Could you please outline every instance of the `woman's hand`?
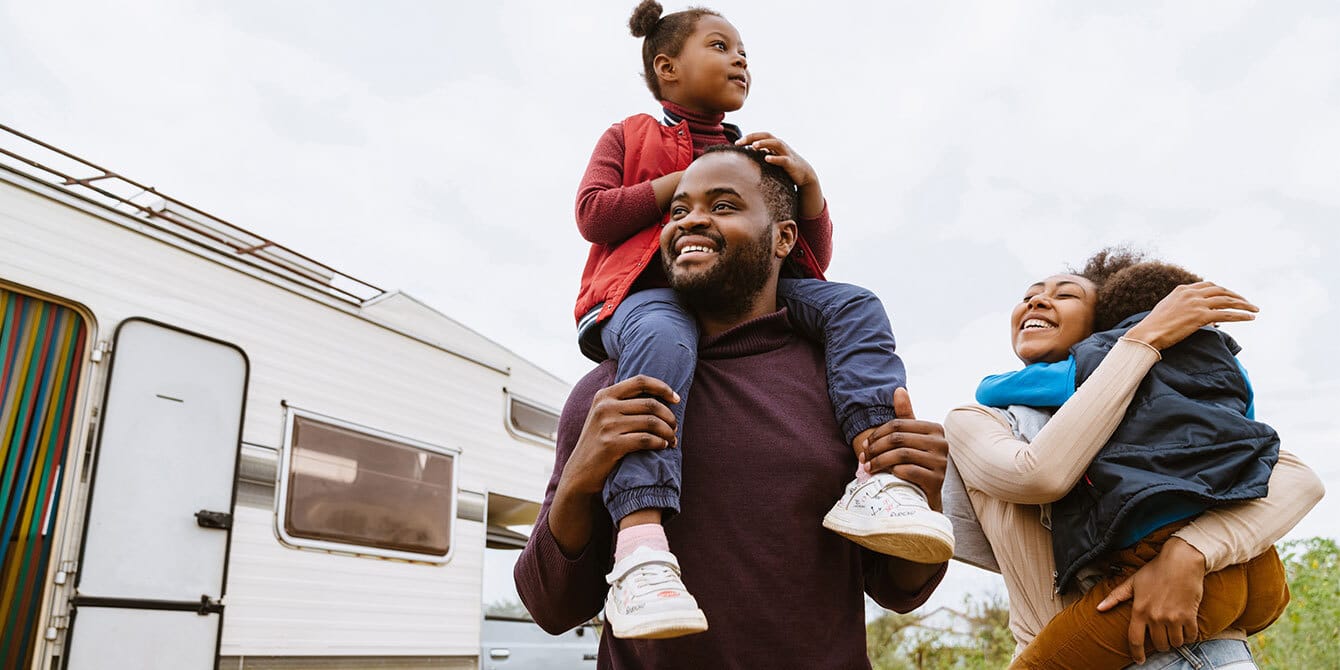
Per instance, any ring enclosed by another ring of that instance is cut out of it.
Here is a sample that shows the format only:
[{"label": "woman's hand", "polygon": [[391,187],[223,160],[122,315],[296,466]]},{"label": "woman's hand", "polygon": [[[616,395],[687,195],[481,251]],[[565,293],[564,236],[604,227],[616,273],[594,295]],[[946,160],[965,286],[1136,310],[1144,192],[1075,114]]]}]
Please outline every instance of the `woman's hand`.
[{"label": "woman's hand", "polygon": [[1173,537],[1167,541],[1158,555],[1112,591],[1098,606],[1098,611],[1107,611],[1124,601],[1134,598],[1132,619],[1128,630],[1131,658],[1138,663],[1144,662],[1146,634],[1156,649],[1162,652],[1197,641],[1199,634],[1197,616],[1202,596],[1205,576],[1205,560],[1201,552],[1179,538]]},{"label": "woman's hand", "polygon": [[1143,342],[1159,350],[1164,349],[1178,343],[1201,327],[1221,322],[1252,321],[1259,309],[1240,295],[1216,284],[1205,281],[1179,286],[1157,304],[1150,314],[1127,332],[1126,337]]}]

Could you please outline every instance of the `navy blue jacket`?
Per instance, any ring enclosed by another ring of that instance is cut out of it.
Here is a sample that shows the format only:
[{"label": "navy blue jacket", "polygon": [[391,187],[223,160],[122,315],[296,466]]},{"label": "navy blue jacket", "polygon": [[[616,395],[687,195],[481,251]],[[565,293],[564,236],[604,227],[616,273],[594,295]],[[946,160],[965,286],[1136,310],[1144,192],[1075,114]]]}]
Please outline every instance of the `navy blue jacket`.
[{"label": "navy blue jacket", "polygon": [[[1252,394],[1234,355],[1241,349],[1225,332],[1207,326],[1166,350],[1140,384],[1122,422],[1088,468],[1084,478],[1066,496],[1052,505],[1051,517],[1058,590],[1066,588],[1078,570],[1109,551],[1120,548],[1119,539],[1130,534],[1130,523],[1162,517],[1169,521],[1191,514],[1168,514],[1172,510],[1199,510],[1213,505],[1265,497],[1271,472],[1278,458],[1279,438],[1272,427],[1246,417]],[[1081,386],[1120,337],[1147,315],[1147,311],[1123,320],[1115,329],[1095,334],[1070,349],[1076,361],[1076,384]]]}]

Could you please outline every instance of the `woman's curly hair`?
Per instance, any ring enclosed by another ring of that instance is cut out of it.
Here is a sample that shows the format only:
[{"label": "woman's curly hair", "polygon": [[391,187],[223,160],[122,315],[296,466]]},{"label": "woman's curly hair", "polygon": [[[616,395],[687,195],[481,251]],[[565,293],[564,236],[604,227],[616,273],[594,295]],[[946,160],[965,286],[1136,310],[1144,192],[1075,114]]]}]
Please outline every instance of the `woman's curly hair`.
[{"label": "woman's curly hair", "polygon": [[1088,259],[1083,269],[1075,273],[1093,282],[1098,290],[1095,312],[1094,331],[1099,332],[1112,329],[1125,318],[1151,309],[1178,286],[1202,281],[1201,277],[1179,266],[1157,260],[1147,260],[1145,253],[1126,247],[1110,247],[1099,251]]}]

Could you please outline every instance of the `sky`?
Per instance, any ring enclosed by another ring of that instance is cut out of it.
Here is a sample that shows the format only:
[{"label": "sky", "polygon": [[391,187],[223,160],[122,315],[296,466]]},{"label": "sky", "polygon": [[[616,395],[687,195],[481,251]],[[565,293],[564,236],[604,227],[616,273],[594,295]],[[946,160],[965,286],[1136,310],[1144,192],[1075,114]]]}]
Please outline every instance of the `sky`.
[{"label": "sky", "polygon": [[[1077,264],[1105,245],[1130,243],[1242,293],[1262,308],[1257,322],[1229,326],[1256,387],[1257,414],[1322,477],[1332,492],[1289,537],[1340,536],[1340,356],[1330,341],[1340,327],[1340,5],[1330,1],[1071,2],[845,2],[712,2],[739,29],[748,50],[754,87],[744,108],[727,118],[747,130],[771,130],[812,163],[821,179],[835,225],[831,279],[860,284],[880,295],[891,315],[918,417],[937,420],[967,401],[982,375],[1017,368],[1008,341],[1008,313],[1030,282]],[[640,42],[626,32],[633,2],[230,1],[130,0],[114,3],[0,1],[0,120],[19,129],[381,287],[402,289],[572,382],[590,369],[575,345],[572,311],[586,250],[572,220],[576,188],[596,140],[611,123],[658,107],[640,80]],[[1000,588],[995,577],[958,565],[932,604]]]}]

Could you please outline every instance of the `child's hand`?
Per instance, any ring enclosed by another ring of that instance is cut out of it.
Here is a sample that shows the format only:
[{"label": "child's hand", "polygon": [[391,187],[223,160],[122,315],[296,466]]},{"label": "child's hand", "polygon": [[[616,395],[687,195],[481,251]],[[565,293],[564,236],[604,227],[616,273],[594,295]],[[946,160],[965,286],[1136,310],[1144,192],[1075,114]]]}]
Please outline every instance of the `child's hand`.
[{"label": "child's hand", "polygon": [[812,184],[817,184],[817,175],[811,165],[784,142],[767,132],[756,132],[744,136],[736,142],[736,146],[745,146],[766,153],[765,160],[769,163],[782,167],[799,188]]}]

